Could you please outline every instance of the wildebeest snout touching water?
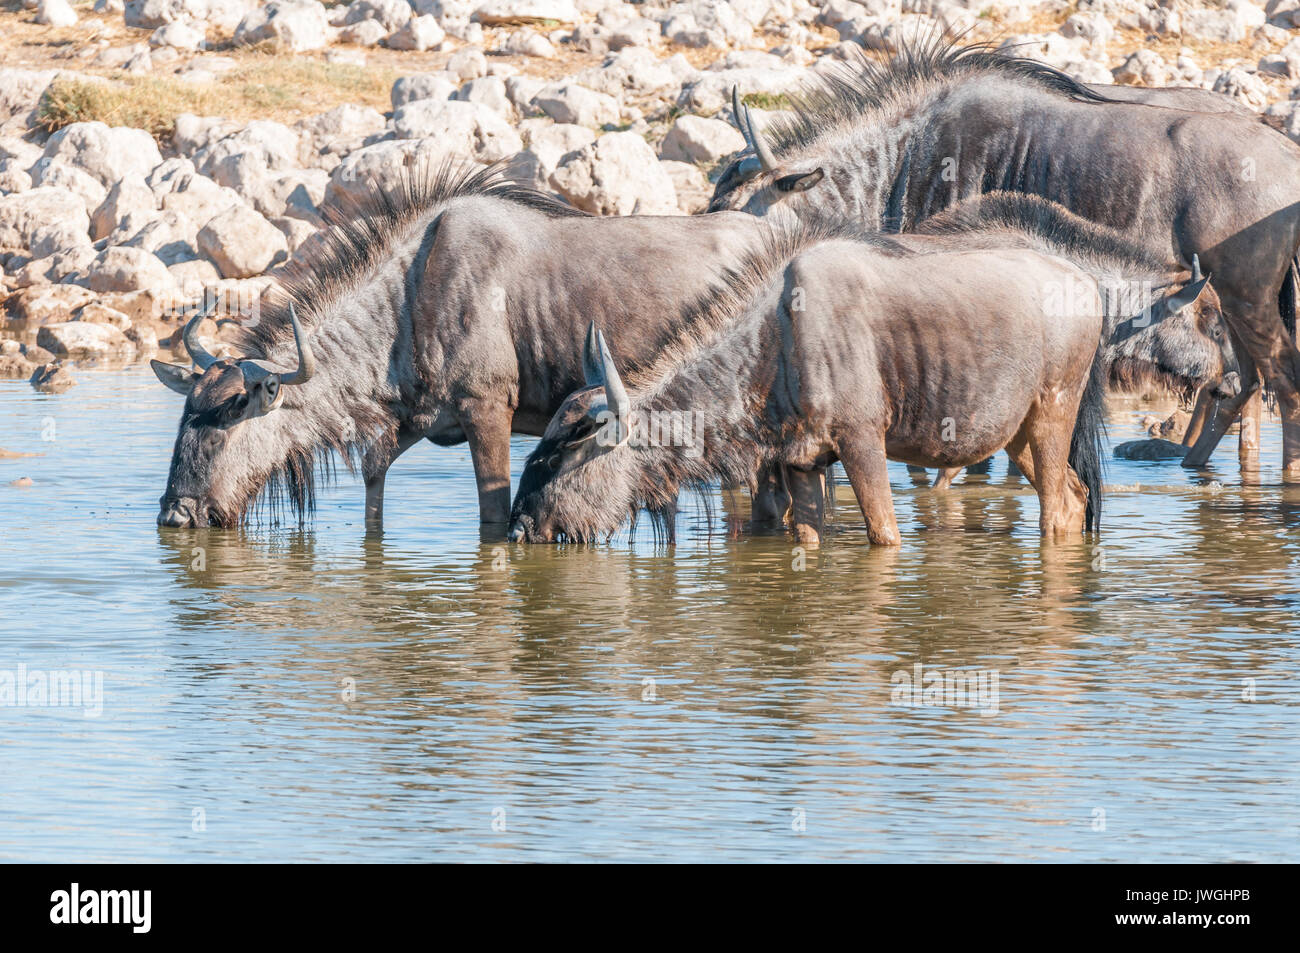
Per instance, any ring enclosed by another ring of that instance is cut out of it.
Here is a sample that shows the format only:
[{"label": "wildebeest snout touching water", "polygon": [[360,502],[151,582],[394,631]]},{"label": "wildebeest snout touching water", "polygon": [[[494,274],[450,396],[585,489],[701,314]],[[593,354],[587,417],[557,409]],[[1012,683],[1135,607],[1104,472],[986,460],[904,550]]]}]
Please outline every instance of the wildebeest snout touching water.
[{"label": "wildebeest snout touching water", "polygon": [[[1005,447],[1040,495],[1042,535],[1060,537],[1079,532],[1099,516],[1101,486],[1102,304],[1095,280],[1067,261],[1030,250],[941,251],[923,256],[886,237],[855,241],[798,229],[749,261],[711,318],[702,321],[628,390],[603,340],[587,345],[588,384],[565,400],[527,464],[513,508],[511,538],[533,541],[593,540],[613,532],[642,506],[654,511],[670,508],[680,486],[717,477],[747,482],[761,466],[783,463],[799,475],[839,460],[850,478],[873,544],[899,543],[885,458],[938,467],[970,465]],[[701,414],[702,428],[689,445],[647,437],[656,415]],[[796,508],[795,524],[802,537],[815,536],[818,526]]]}]

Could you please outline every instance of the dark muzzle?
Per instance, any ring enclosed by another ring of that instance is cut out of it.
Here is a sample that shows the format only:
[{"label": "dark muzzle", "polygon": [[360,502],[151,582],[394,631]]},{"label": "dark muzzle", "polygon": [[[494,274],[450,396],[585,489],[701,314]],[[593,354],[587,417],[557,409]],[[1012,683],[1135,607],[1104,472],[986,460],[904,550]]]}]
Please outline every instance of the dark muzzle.
[{"label": "dark muzzle", "polygon": [[1217,399],[1230,399],[1240,395],[1242,391],[1240,375],[1235,371],[1229,371],[1212,387],[1211,394]]},{"label": "dark muzzle", "polygon": [[178,528],[195,528],[209,524],[206,510],[195,500],[186,498],[168,499],[164,498],[160,503],[160,510],[157,520],[158,526]]}]

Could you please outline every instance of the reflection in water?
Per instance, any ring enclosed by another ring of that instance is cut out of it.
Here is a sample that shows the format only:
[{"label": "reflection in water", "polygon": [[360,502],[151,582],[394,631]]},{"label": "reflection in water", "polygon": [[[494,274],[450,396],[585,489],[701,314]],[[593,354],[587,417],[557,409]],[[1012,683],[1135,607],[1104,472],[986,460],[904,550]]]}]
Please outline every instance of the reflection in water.
[{"label": "reflection in water", "polygon": [[[677,547],[654,544],[646,530],[599,547],[526,547],[479,540],[468,457],[461,448],[412,450],[390,475],[387,534],[365,536],[358,488],[348,483],[326,494],[311,526],[160,532],[152,523],[175,424],[175,404],[140,374],[91,374],[68,401],[0,383],[0,446],[48,454],[11,463],[35,481],[20,497],[0,470],[0,668],[87,668],[104,672],[105,712],[96,720],[69,709],[1,708],[0,856],[9,859],[951,859],[1170,860],[1293,859],[1297,826],[1296,590],[1300,491],[1266,469],[1244,487],[1228,445],[1205,475],[1164,464],[1114,462],[1102,535],[1049,546],[1037,539],[1037,499],[999,456],[990,475],[963,476],[949,493],[936,493],[896,466],[893,475],[903,547],[871,549],[846,480],[839,478],[833,525],[821,547],[805,550],[783,535],[731,539],[725,517],[746,515],[744,498],[683,506]],[[904,706],[891,701],[892,678],[921,671],[998,673],[996,714],[948,702]],[[1114,440],[1136,436],[1131,413],[1115,410]],[[1277,425],[1268,425],[1261,460],[1279,459]],[[59,440],[37,447],[43,420],[57,420]]]}]

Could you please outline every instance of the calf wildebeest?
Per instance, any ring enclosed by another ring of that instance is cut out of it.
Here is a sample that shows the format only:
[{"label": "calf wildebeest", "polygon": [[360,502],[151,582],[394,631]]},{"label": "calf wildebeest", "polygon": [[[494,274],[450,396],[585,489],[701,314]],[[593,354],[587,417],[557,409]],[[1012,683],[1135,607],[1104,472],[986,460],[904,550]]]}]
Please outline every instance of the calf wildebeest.
[{"label": "calf wildebeest", "polygon": [[[841,461],[855,492],[873,544],[898,544],[885,457],[939,467],[967,465],[1005,447],[1039,494],[1041,533],[1061,537],[1098,524],[1101,503],[1102,305],[1095,280],[1067,261],[1028,249],[916,252],[889,236],[849,240],[804,227],[752,255],[711,307],[653,367],[639,374],[630,393],[601,334],[590,330],[585,354],[586,386],[565,399],[524,468],[512,513],[511,539],[589,541],[613,532],[643,506],[653,513],[670,510],[680,486],[719,477],[742,482],[765,466],[786,465],[797,481],[816,482],[817,489],[796,487],[794,525],[801,539],[816,539],[819,527],[820,468]],[[702,413],[702,443],[647,439],[647,422],[662,414]]]},{"label": "calf wildebeest", "polygon": [[158,519],[165,526],[232,526],[242,522],[263,490],[293,506],[301,520],[313,507],[316,470],[339,454],[366,479],[366,523],[373,528],[381,521],[384,477],[393,459],[424,437],[442,446],[468,441],[478,486],[481,520],[504,533],[510,505],[509,439],[512,432],[540,434],[566,394],[582,383],[581,344],[589,316],[597,313],[617,338],[616,355],[626,366],[639,367],[679,333],[697,298],[709,291],[724,267],[768,230],[768,225],[743,214],[661,217],[596,218],[549,197],[500,180],[494,169],[463,173],[446,165],[438,170],[410,170],[399,188],[374,192],[361,207],[329,211],[331,226],[318,253],[291,264],[281,282],[286,292],[265,309],[243,343],[244,358],[219,360],[202,348],[193,318],[183,336],[199,371],[153,362],[159,378],[187,397]]},{"label": "calf wildebeest", "polygon": [[734,107],[752,153],[732,163],[719,179],[710,208],[817,219],[829,214],[849,217],[885,231],[905,231],[946,206],[985,191],[1014,191],[1043,195],[1088,219],[1116,228],[1161,257],[1188,266],[1194,253],[1213,275],[1227,321],[1235,334],[1245,387],[1235,399],[1223,402],[1185,463],[1199,466],[1255,388],[1256,366],[1277,395],[1284,417],[1284,466],[1289,476],[1300,477],[1300,354],[1293,341],[1296,294],[1294,264],[1300,237],[1300,147],[1255,119],[1231,111],[1207,112],[1157,106],[1158,95],[1118,102],[1042,64],[997,53],[984,46],[959,47],[928,41],[883,65],[868,62],[829,77],[796,100],[794,114],[760,132],[739,102]]},{"label": "calf wildebeest", "polygon": [[[1066,259],[1091,276],[1101,292],[1104,318],[1103,365],[1109,390],[1129,391],[1156,385],[1186,400],[1202,386],[1217,399],[1230,399],[1241,391],[1233,346],[1213,288],[1199,270],[1196,255],[1192,274],[1171,269],[1162,260],[1114,230],[1089,221],[1040,196],[1018,193],[988,193],[959,203],[918,224],[915,231],[891,236],[900,245],[922,253],[938,250],[1027,248]],[[763,473],[758,484],[764,489],[754,503],[754,519],[760,523],[782,520],[792,501],[784,488],[790,482],[787,475]],[[934,485],[947,488],[957,471],[949,467],[941,472]]]}]

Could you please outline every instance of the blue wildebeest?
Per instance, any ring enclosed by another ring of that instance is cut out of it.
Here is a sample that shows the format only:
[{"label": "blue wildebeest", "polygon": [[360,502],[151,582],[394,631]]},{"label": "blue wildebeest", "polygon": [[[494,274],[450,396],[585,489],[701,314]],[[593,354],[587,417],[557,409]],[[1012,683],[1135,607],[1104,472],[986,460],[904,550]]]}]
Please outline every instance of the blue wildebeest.
[{"label": "blue wildebeest", "polygon": [[[972,464],[1005,447],[1040,495],[1040,531],[1047,537],[1067,536],[1097,525],[1100,513],[1103,364],[1099,354],[1103,328],[1102,305],[1095,280],[1069,262],[1028,249],[917,252],[888,236],[851,240],[803,226],[749,257],[703,316],[652,367],[636,375],[629,391],[602,336],[591,328],[586,349],[586,386],[565,399],[526,465],[512,511],[511,540],[592,541],[613,532],[643,507],[660,514],[670,511],[680,486],[714,479],[746,481],[763,467],[785,466],[794,478],[795,528],[801,539],[814,540],[820,529],[820,469],[839,460],[850,478],[873,544],[898,544],[885,457],[928,466]],[[688,444],[645,438],[647,419],[680,411],[703,414],[702,428]]]},{"label": "blue wildebeest", "polygon": [[1114,99],[1039,63],[994,52],[983,46],[957,47],[928,41],[883,65],[870,63],[828,77],[797,100],[793,115],[760,132],[739,102],[733,106],[752,153],[732,163],[718,181],[711,208],[800,217],[847,216],[884,231],[905,231],[948,205],[986,191],[1016,191],[1046,196],[1084,217],[1120,230],[1155,254],[1188,267],[1195,253],[1214,278],[1228,324],[1236,337],[1245,387],[1237,397],[1220,403],[1185,463],[1200,466],[1253,391],[1257,368],[1278,396],[1284,422],[1284,466],[1289,477],[1300,477],[1300,353],[1294,344],[1297,246],[1300,242],[1300,147],[1260,122],[1235,110],[1188,110],[1193,98],[1151,90]]},{"label": "blue wildebeest", "polygon": [[[936,250],[1027,248],[1068,260],[1094,279],[1101,293],[1104,319],[1102,360],[1109,389],[1127,391],[1154,385],[1171,391],[1186,400],[1201,386],[1218,399],[1229,399],[1239,394],[1240,382],[1233,346],[1213,288],[1195,265],[1192,273],[1172,269],[1161,259],[1118,232],[1089,221],[1042,197],[1019,193],[990,193],[968,199],[921,222],[914,232],[893,235],[894,242],[921,253]],[[752,517],[760,524],[782,520],[790,507],[789,474],[761,473]],[[957,471],[949,467],[941,472],[934,485],[948,487]]]},{"label": "blue wildebeest", "polygon": [[361,470],[366,486],[366,521],[373,528],[381,521],[385,472],[398,455],[425,437],[440,446],[469,442],[478,488],[481,520],[503,534],[510,507],[509,439],[512,432],[540,434],[566,394],[582,383],[581,344],[589,316],[597,313],[618,338],[616,357],[631,368],[650,360],[680,329],[726,265],[768,231],[768,225],[746,214],[669,217],[599,218],[580,213],[553,198],[501,181],[492,169],[471,173],[445,167],[434,172],[410,170],[401,187],[374,193],[363,207],[329,211],[331,226],[318,253],[290,265],[280,295],[247,333],[240,359],[216,359],[197,337],[197,314],[183,335],[198,370],[153,362],[161,381],[187,397],[157,521],[166,526],[233,526],[244,520],[261,493],[289,504],[302,519],[313,507],[316,475],[338,455]]}]

